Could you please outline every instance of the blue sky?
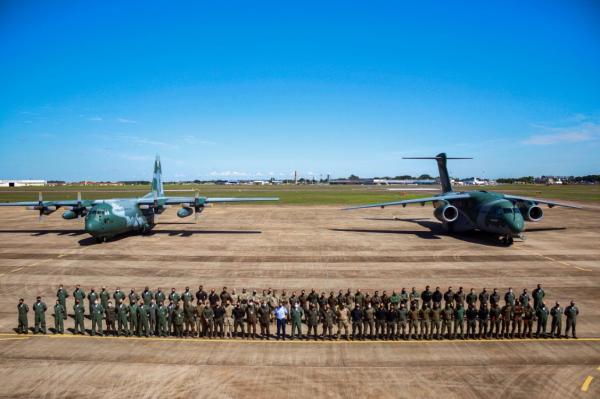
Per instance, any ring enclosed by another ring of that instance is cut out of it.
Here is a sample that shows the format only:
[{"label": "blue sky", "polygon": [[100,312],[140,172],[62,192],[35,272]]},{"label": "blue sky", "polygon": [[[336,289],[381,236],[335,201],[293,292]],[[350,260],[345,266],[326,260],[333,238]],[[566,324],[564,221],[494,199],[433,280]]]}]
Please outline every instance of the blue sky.
[{"label": "blue sky", "polygon": [[35,178],[77,180],[150,179],[153,156],[161,154],[165,179],[277,177],[289,177],[294,169],[303,175],[362,176],[437,173],[433,162],[403,161],[401,156],[431,156],[445,150],[449,155],[475,157],[474,161],[457,161],[451,164],[452,175],[493,177],[548,174],[577,175],[600,172],[600,6],[595,1],[485,2],[416,2],[402,5],[385,1],[357,2],[187,2],[54,2],[11,2],[0,4],[0,178]]}]

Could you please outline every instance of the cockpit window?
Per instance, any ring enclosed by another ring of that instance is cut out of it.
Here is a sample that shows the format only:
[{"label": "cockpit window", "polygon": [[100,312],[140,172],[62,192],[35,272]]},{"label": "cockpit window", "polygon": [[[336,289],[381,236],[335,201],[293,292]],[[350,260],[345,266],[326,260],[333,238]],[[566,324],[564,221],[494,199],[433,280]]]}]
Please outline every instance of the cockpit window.
[{"label": "cockpit window", "polygon": [[513,209],[511,208],[504,208],[503,210],[504,214],[511,214],[513,213]]}]

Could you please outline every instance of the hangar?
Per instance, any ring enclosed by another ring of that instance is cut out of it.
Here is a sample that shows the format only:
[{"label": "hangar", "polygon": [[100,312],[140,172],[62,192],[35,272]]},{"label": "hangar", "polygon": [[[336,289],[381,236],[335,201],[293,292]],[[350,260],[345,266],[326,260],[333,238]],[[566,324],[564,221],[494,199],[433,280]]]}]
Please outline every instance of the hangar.
[{"label": "hangar", "polygon": [[7,180],[0,180],[0,187],[13,187],[36,186],[46,186],[48,181],[44,180],[23,180],[13,179],[9,179]]}]

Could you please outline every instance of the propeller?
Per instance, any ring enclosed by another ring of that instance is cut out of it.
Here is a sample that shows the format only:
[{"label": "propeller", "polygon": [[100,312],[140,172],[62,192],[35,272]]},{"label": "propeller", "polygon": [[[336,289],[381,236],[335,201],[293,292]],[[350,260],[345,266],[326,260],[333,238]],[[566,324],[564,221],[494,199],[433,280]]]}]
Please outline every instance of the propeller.
[{"label": "propeller", "polygon": [[153,198],[154,196],[153,202],[153,206],[154,218],[155,222],[157,222],[159,218],[159,209],[157,192],[155,191],[153,191]]},{"label": "propeller", "polygon": [[81,198],[81,192],[78,192],[77,195],[77,202],[76,209],[77,219],[79,219],[82,215],[83,214]]},{"label": "propeller", "polygon": [[38,204],[37,208],[39,213],[38,219],[38,223],[40,223],[43,221],[44,211],[43,199],[42,192],[39,192],[38,199]]},{"label": "propeller", "polygon": [[200,211],[201,213],[204,207],[204,204],[201,204],[200,201],[199,197],[199,193],[197,190],[195,193],[194,199],[195,223],[198,223],[198,218]]}]

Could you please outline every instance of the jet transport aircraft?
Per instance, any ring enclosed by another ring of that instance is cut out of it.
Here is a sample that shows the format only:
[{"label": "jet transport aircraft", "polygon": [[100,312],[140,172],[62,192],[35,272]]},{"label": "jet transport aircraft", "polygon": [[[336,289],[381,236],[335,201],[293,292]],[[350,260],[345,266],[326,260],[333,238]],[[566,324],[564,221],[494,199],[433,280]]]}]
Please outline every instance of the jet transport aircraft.
[{"label": "jet transport aircraft", "polygon": [[437,161],[442,189],[442,193],[431,197],[366,205],[347,208],[345,210],[403,205],[418,203],[424,206],[428,202],[432,202],[435,209],[433,214],[443,225],[448,232],[463,232],[471,230],[478,230],[498,235],[504,244],[508,246],[513,244],[514,238],[524,238],[525,221],[538,222],[543,218],[543,211],[539,204],[545,204],[549,207],[559,206],[571,208],[578,208],[580,207],[540,199],[517,196],[481,190],[477,191],[453,192],[447,169],[447,159],[472,159],[470,158],[448,158],[445,153],[441,153],[434,157],[402,158],[406,159],[433,159]]},{"label": "jet transport aircraft", "polygon": [[25,206],[32,210],[38,210],[40,218],[45,215],[49,215],[62,207],[67,209],[61,216],[65,219],[77,219],[85,216],[85,231],[101,242],[118,235],[131,232],[138,233],[144,233],[150,231],[155,225],[157,215],[165,211],[168,205],[182,205],[177,213],[177,217],[184,218],[194,213],[196,220],[207,204],[233,202],[276,201],[280,198],[272,197],[262,198],[258,197],[246,198],[215,198],[199,197],[197,191],[195,197],[179,197],[165,196],[162,180],[162,172],[160,159],[157,155],[154,166],[154,173],[150,193],[140,198],[122,198],[112,199],[82,200],[79,192],[77,200],[44,201],[40,192],[39,201],[24,202],[0,203],[0,206]]}]

